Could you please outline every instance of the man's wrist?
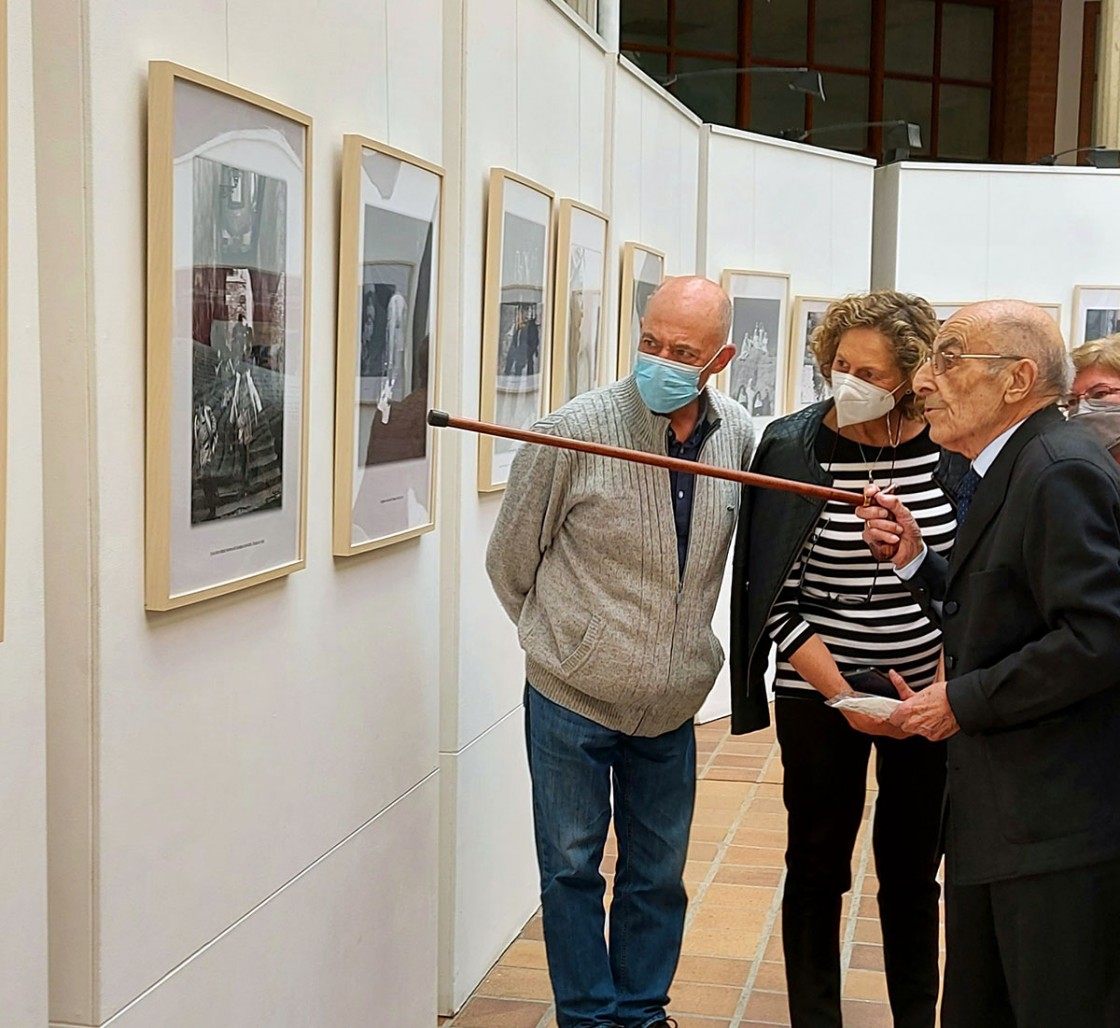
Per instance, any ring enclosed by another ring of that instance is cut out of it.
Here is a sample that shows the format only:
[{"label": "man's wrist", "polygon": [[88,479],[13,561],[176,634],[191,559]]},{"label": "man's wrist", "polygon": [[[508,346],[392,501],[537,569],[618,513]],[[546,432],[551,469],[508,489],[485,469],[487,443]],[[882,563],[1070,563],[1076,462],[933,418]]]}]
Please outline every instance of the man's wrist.
[{"label": "man's wrist", "polygon": [[901,580],[906,581],[910,580],[918,571],[923,563],[928,551],[926,544],[923,542],[919,553],[908,562],[900,567],[895,567],[895,573]]}]

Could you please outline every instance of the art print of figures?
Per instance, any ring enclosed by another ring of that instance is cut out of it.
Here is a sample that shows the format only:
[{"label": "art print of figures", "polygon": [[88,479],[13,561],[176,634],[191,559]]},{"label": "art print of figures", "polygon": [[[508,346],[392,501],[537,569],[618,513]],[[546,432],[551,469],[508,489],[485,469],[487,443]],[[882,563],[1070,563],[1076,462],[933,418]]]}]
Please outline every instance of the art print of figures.
[{"label": "art print of figures", "polygon": [[334,553],[344,557],[416,536],[432,529],[435,479],[432,433],[426,422],[427,410],[434,405],[434,362],[438,307],[442,169],[362,136],[344,137],[336,416]]},{"label": "art print of figures", "polygon": [[[484,297],[481,398],[482,418],[509,427],[528,428],[548,411],[552,393],[551,320],[552,192],[504,169],[492,169],[490,183]],[[489,436],[479,436],[479,491],[492,491],[503,487],[519,443]]]},{"label": "art print of figures", "polygon": [[650,297],[663,280],[665,261],[663,253],[636,243],[625,243],[623,254],[623,270],[620,306],[620,322],[618,378],[626,377],[632,369],[640,341],[641,321]]},{"label": "art print of figures", "polygon": [[571,200],[563,200],[560,205],[557,266],[557,297],[554,335],[556,349],[554,365],[553,408],[558,407],[581,393],[604,384],[603,322],[608,220],[600,212]]},{"label": "art print of figures", "polygon": [[194,263],[192,277],[193,419],[191,523],[238,516],[282,506],[285,308],[285,273],[286,183],[260,174],[195,156],[194,161]]},{"label": "art print of figures", "polygon": [[790,399],[791,409],[795,410],[831,397],[831,391],[815,361],[810,344],[814,332],[821,323],[831,300],[825,298],[807,297],[797,297],[792,330]]},{"label": "art print of figures", "polygon": [[304,566],[305,522],[307,288],[310,119],[295,111],[205,75],[165,62],[151,63],[149,111],[148,430],[146,606],[163,611],[289,574]]},{"label": "art print of figures", "polygon": [[729,270],[722,275],[722,283],[732,302],[732,324],[730,340],[737,352],[720,379],[719,385],[754,417],[771,418],[787,412],[786,400],[789,335],[787,322],[789,278],[782,273]]}]

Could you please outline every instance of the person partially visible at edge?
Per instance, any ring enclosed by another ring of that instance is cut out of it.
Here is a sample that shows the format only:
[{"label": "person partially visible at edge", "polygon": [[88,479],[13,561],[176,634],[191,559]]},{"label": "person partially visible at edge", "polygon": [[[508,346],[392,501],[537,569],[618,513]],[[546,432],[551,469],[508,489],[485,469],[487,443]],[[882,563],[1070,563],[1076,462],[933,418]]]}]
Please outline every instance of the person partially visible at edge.
[{"label": "person partially visible at edge", "polygon": [[[487,569],[500,602],[516,625],[526,659],[525,720],[546,950],[559,1028],[651,1028],[676,1024],[665,1012],[681,946],[687,898],[682,879],[695,795],[694,717],[714,682],[724,657],[711,625],[736,518],[739,488],[734,483],[566,450],[529,444],[516,455],[487,555]],[[537,424],[537,431],[745,470],[754,444],[750,416],[709,382],[735,355],[728,341],[732,308],[722,289],[704,278],[670,278],[653,294],[645,311],[634,373],[612,385],[582,394]],[[604,880],[599,871],[612,813],[618,847],[608,938],[604,938]]]},{"label": "person partially visible at edge", "polygon": [[1109,1028],[1120,1024],[1120,659],[1120,468],[1074,417],[1066,422],[1055,403],[1069,394],[1071,370],[1060,332],[1045,311],[1022,301],[997,301],[963,307],[939,331],[932,360],[914,376],[936,442],[972,461],[960,488],[958,539],[949,560],[927,545],[907,503],[879,492],[857,513],[867,521],[864,538],[879,557],[891,559],[917,600],[943,626],[944,672],[933,685],[913,695],[900,675],[891,675],[904,701],[889,718],[899,729],[932,740],[948,739],[949,766],[946,829],[946,966],[941,1015],[944,1028]]},{"label": "person partially visible at edge", "polygon": [[[782,908],[782,939],[791,1021],[794,1028],[828,1028],[842,1025],[840,943],[842,895],[851,887],[851,860],[864,809],[869,757],[873,750],[879,790],[872,829],[887,988],[896,1027],[933,1028],[938,997],[940,821],[945,782],[945,745],[907,738],[890,724],[826,705],[826,700],[853,692],[844,672],[903,668],[918,688],[934,680],[940,649],[939,633],[895,577],[891,565],[871,559],[852,505],[750,487],[744,489],[733,569],[731,644],[732,732],[749,732],[770,724],[764,678],[772,648],[777,651],[774,711],[783,767],[783,797],[787,812],[786,877]],[[956,533],[952,492],[968,463],[943,452],[930,438],[911,379],[929,352],[938,327],[935,312],[922,298],[884,290],[833,302],[811,338],[813,356],[834,397],[772,422],[762,437],[751,469],[759,473],[860,492],[871,482],[908,498],[937,552],[948,552]]]},{"label": "person partially visible at edge", "polygon": [[1063,404],[1068,415],[1078,419],[1078,424],[1090,431],[1120,463],[1120,333],[1086,343],[1072,351],[1075,375],[1070,393]]}]

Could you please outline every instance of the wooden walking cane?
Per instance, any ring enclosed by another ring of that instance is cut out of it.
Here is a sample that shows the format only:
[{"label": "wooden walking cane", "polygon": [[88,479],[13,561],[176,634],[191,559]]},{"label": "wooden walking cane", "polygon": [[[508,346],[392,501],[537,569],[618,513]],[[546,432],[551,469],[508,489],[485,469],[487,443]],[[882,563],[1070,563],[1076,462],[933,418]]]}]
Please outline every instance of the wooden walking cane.
[{"label": "wooden walking cane", "polygon": [[867,503],[863,494],[807,483],[732,469],[630,449],[491,424],[470,419],[454,417],[445,412],[433,409],[428,412],[427,420],[429,425],[439,428],[450,428],[619,459],[691,474],[699,474],[731,481],[739,484],[790,492],[813,498],[840,502],[856,506],[863,506]]}]

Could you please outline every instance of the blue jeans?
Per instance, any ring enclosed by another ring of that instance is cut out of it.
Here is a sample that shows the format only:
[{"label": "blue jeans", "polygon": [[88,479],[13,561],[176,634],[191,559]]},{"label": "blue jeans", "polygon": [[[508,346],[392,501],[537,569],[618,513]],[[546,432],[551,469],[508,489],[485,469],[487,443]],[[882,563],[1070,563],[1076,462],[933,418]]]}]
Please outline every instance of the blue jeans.
[{"label": "blue jeans", "polygon": [[[525,695],[526,733],[541,889],[543,930],[559,1028],[646,1028],[664,1018],[669,988],[679,960],[687,898],[682,878],[695,797],[695,738],[692,720],[659,737],[645,738],[612,731],[553,702],[527,684]],[[604,880],[599,871],[612,812],[612,785],[618,853],[607,943],[604,939]]]}]

